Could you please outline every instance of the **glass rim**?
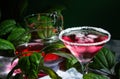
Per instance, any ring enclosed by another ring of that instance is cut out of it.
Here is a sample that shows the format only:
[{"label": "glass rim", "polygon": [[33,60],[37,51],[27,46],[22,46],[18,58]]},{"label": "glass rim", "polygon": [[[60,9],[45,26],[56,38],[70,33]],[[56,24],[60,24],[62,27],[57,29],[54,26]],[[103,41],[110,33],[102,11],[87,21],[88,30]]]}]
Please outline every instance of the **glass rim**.
[{"label": "glass rim", "polygon": [[[27,22],[27,20],[29,17],[40,16],[44,15],[45,16],[51,17],[53,13],[32,13],[34,14],[30,14],[24,17],[24,21]],[[54,20],[50,21],[46,21],[49,22],[54,22]],[[45,22],[40,22],[43,23],[47,23]]]},{"label": "glass rim", "polygon": [[[85,46],[91,46],[100,45],[105,43],[109,41],[111,37],[111,34],[106,30],[102,28],[90,26],[80,26],[78,27],[74,27],[68,28],[64,30],[61,31],[59,35],[59,38],[62,42],[72,45]],[[69,42],[63,39],[62,40],[62,36],[65,32],[69,32],[71,30],[75,30],[79,29],[79,30],[84,28],[86,28],[90,29],[88,28],[93,29],[99,32],[101,32],[107,34],[108,38],[105,40],[99,42],[91,43],[77,43]]]}]

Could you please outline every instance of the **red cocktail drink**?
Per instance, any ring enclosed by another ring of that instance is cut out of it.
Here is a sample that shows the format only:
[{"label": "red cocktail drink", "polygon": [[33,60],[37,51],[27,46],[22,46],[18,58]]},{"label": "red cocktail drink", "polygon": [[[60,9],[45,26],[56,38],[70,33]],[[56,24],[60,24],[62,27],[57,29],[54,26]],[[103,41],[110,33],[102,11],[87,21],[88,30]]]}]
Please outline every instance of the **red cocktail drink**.
[{"label": "red cocktail drink", "polygon": [[[69,49],[70,49],[72,53],[76,58],[77,56],[77,60],[78,58],[80,62],[85,62],[83,63],[88,62],[92,59],[90,58],[93,58],[96,53],[103,47],[104,43],[99,45],[95,45],[89,46],[90,45],[86,46],[78,45],[73,45],[65,43],[65,46]],[[104,35],[90,34],[85,35],[83,34],[77,33],[79,34],[75,33],[77,34],[73,34],[62,36],[62,38],[63,40],[68,41],[73,43],[84,44],[90,44],[100,42],[104,40],[108,39],[108,36]]]},{"label": "red cocktail drink", "polygon": [[[109,32],[101,28],[93,27],[83,26],[85,27],[77,27],[69,28],[65,30],[64,30],[59,34],[59,38],[71,52],[78,60],[82,65],[86,66],[91,60],[99,50],[103,47],[105,43],[109,41],[111,36]],[[87,68],[82,69],[85,70]],[[83,75],[84,73],[84,72],[83,70]]]}]

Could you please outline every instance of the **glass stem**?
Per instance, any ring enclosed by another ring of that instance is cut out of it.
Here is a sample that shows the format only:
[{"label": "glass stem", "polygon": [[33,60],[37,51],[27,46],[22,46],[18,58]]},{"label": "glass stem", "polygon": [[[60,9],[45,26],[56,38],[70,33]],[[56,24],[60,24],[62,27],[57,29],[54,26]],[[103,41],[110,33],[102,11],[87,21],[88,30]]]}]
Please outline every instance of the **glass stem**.
[{"label": "glass stem", "polygon": [[88,67],[89,63],[88,62],[86,63],[81,63],[82,74],[87,74],[88,72]]}]

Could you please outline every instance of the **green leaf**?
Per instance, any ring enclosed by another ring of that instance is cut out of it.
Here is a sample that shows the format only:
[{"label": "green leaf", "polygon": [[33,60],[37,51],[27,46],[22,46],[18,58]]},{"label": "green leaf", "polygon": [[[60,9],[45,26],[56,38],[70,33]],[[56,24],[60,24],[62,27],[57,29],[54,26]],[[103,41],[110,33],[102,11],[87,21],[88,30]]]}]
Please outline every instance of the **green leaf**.
[{"label": "green leaf", "polygon": [[43,66],[43,61],[42,63],[43,58],[41,54],[39,53],[34,52],[31,56],[27,56],[20,58],[18,64],[23,73],[29,78],[27,79],[34,79],[38,77],[39,70],[39,66],[43,67],[41,66]]},{"label": "green leaf", "polygon": [[[52,51],[54,55],[55,54],[64,58],[66,58],[64,62],[65,66],[64,69],[68,69],[75,66],[78,61],[72,54],[61,51],[59,51],[55,50],[57,51]],[[79,65],[80,67],[80,62]]]},{"label": "green leaf", "polygon": [[29,79],[36,78],[38,77],[39,69],[40,64],[42,67],[43,65],[43,58],[41,54],[39,53],[34,52],[30,57],[29,55],[30,65],[30,71],[29,72],[31,73],[28,73],[28,77]]},{"label": "green leaf", "polygon": [[108,49],[104,47],[100,50],[102,51],[99,51],[97,55],[94,57],[93,62],[94,63],[90,64],[90,67],[97,69],[105,69],[110,71],[113,67],[115,64],[115,56],[114,52],[113,52]]},{"label": "green leaf", "polygon": [[15,48],[13,44],[7,40],[1,39],[0,40],[0,50],[9,50],[10,49],[15,50]]},{"label": "green leaf", "polygon": [[0,23],[0,36],[3,35],[7,34],[8,33],[14,28],[16,27],[15,23],[16,25],[16,21],[11,19],[3,21]]},{"label": "green leaf", "polygon": [[38,76],[38,69],[37,71],[33,69],[31,71],[30,69],[28,76],[27,74],[28,79],[36,79]]},{"label": "green leaf", "polygon": [[68,59],[71,60],[73,60],[75,57],[71,54],[61,51],[56,50],[51,52],[53,52],[53,54],[55,54]]},{"label": "green leaf", "polygon": [[92,73],[88,73],[88,74],[83,75],[83,79],[110,79],[105,76]]},{"label": "green leaf", "polygon": [[30,57],[29,55],[29,58],[30,62],[35,64],[35,65],[39,66],[39,65],[43,58],[41,54],[39,53],[34,52]]},{"label": "green leaf", "polygon": [[9,35],[7,40],[8,40],[12,41],[17,40],[24,35],[22,34],[25,34],[25,29],[20,27],[17,27],[13,29],[10,35]]},{"label": "green leaf", "polygon": [[76,58],[74,57],[70,58],[72,59],[66,59],[65,63],[66,69],[68,69],[74,67],[77,69],[78,67],[80,70],[80,64]]},{"label": "green leaf", "polygon": [[46,73],[53,79],[62,79],[62,78],[58,76],[56,72],[51,69],[51,68],[43,66],[40,66],[41,69]]},{"label": "green leaf", "polygon": [[25,57],[23,57],[19,59],[18,64],[23,73],[28,74],[30,70],[30,64],[29,57],[27,56]]},{"label": "green leaf", "polygon": [[46,54],[59,49],[65,48],[64,44],[59,42],[55,43],[53,43],[48,45],[41,50],[40,52],[44,51]]},{"label": "green leaf", "polygon": [[18,27],[14,28],[10,34],[7,39],[8,40],[17,45],[18,44],[24,42],[22,43],[27,42],[30,40],[31,36],[31,34],[26,32],[27,31],[23,28],[21,27]]}]

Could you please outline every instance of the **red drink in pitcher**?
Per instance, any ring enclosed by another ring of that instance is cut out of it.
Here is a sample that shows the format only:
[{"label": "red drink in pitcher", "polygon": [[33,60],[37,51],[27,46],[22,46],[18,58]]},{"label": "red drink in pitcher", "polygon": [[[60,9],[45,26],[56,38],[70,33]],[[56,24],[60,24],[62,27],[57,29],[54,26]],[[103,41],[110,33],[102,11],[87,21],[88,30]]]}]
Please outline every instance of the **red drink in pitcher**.
[{"label": "red drink in pitcher", "polygon": [[[41,49],[45,47],[46,46],[42,43],[38,43],[34,42],[36,43],[26,43],[19,45],[16,49],[16,50],[15,54],[19,56],[19,57],[24,56],[29,56],[34,52],[40,52]],[[58,60],[60,57],[57,55],[49,53],[50,54],[45,55],[44,51],[43,53],[42,51],[42,56],[44,56],[44,61],[46,62]]]}]

